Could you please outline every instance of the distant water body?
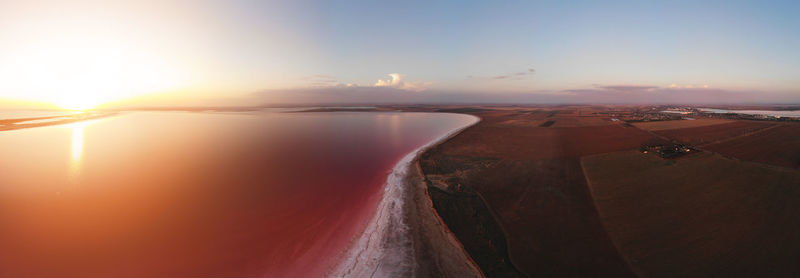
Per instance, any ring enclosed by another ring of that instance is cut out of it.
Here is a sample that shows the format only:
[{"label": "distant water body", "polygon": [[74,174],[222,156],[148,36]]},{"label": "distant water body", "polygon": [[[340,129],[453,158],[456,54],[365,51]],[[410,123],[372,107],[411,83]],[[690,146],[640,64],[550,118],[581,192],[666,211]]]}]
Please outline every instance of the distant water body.
[{"label": "distant water body", "polygon": [[680,114],[685,115],[683,114],[688,114],[692,113],[690,111],[686,111],[670,110],[663,110],[660,112],[665,113]]},{"label": "distant water body", "polygon": [[359,238],[381,199],[388,172],[408,153],[474,121],[474,117],[452,114],[374,112],[279,113],[262,111],[237,113],[133,112],[87,122],[0,132],[0,277],[320,277],[336,265]]},{"label": "distant water body", "polygon": [[800,117],[800,110],[772,111],[774,110],[730,110],[724,109],[702,108],[697,108],[701,111],[711,113],[731,113],[751,115],[760,115],[778,117]]}]

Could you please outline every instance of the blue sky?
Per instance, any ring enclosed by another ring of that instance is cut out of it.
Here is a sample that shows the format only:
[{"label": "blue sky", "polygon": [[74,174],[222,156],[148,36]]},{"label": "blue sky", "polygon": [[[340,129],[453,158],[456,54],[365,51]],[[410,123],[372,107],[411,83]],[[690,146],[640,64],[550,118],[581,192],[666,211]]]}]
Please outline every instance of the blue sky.
[{"label": "blue sky", "polygon": [[[327,58],[316,69],[364,82],[376,73],[401,72],[422,80],[433,80],[443,86],[459,87],[465,76],[501,75],[531,68],[537,69],[537,82],[517,82],[525,84],[490,84],[494,86],[515,88],[564,89],[593,84],[640,83],[666,86],[672,84],[713,85],[741,89],[793,89],[797,84],[794,77],[800,76],[799,38],[798,5],[789,3],[746,3],[724,2],[701,4],[675,1],[665,4],[637,1],[613,2],[594,1],[510,2],[493,1],[469,4],[457,2],[437,2],[433,5],[422,2],[403,2],[396,5],[379,5],[364,3],[323,7],[312,13],[314,24],[306,29],[309,37],[314,37]],[[345,67],[355,68],[350,72]]]},{"label": "blue sky", "polygon": [[[352,95],[369,94],[369,88],[446,94],[449,98],[470,97],[483,94],[479,99],[491,99],[491,95],[552,94],[593,91],[601,93],[620,86],[647,88],[646,92],[670,90],[709,91],[731,91],[731,97],[749,96],[744,101],[765,97],[780,101],[800,100],[800,16],[800,4],[789,1],[393,1],[238,1],[177,2],[145,1],[87,2],[83,5],[65,5],[60,11],[66,21],[88,18],[110,23],[105,33],[147,34],[127,39],[126,45],[147,45],[150,53],[183,78],[169,90],[206,99],[220,99],[260,92],[267,99],[274,93],[276,103],[296,91],[344,91],[348,87],[359,92]],[[53,6],[45,1],[36,7],[4,2],[0,14],[9,25],[46,17],[41,8]],[[9,92],[26,84],[0,89],[0,97]],[[365,98],[380,100],[380,92]],[[47,29],[36,36],[50,36]]]}]

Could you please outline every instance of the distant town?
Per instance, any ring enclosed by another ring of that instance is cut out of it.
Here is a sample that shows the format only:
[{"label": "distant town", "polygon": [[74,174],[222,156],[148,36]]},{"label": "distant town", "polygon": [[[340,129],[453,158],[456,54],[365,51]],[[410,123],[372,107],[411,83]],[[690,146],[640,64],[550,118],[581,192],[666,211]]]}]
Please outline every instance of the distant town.
[{"label": "distant town", "polygon": [[712,108],[707,108],[684,106],[647,106],[645,107],[630,107],[625,109],[597,112],[596,113],[601,115],[605,114],[612,118],[612,121],[639,122],[676,120],[694,120],[698,118],[712,118],[738,120],[757,120],[793,122],[800,121],[800,110],[735,110]]}]

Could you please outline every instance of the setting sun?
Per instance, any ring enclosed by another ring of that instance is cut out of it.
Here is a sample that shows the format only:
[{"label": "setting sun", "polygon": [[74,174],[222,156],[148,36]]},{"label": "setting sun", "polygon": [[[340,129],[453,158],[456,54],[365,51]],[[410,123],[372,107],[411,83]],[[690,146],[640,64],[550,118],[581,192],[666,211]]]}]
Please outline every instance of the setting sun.
[{"label": "setting sun", "polygon": [[77,98],[57,103],[56,104],[62,108],[70,110],[81,111],[87,110],[96,107],[99,103],[95,100],[88,97],[84,98],[80,97],[82,98]]},{"label": "setting sun", "polygon": [[169,67],[156,59],[152,54],[127,47],[112,38],[105,41],[90,40],[79,38],[66,38],[60,43],[63,47],[56,49],[33,48],[19,56],[23,83],[34,97],[56,104],[66,109],[79,110],[89,109],[106,102],[119,100],[138,94],[168,89],[177,83],[175,76],[167,71]]},{"label": "setting sun", "polygon": [[[35,28],[12,36],[17,43],[12,46],[9,52],[3,53],[5,62],[0,67],[0,73],[3,77],[0,88],[12,98],[50,103],[71,110],[84,110],[91,109],[108,102],[122,100],[142,94],[174,89],[183,84],[178,64],[153,47],[154,39],[133,38],[120,33],[106,32],[101,29],[90,32],[81,31],[79,27],[74,28],[61,28],[65,31],[54,34],[37,33]],[[49,27],[55,24],[45,25]]]}]

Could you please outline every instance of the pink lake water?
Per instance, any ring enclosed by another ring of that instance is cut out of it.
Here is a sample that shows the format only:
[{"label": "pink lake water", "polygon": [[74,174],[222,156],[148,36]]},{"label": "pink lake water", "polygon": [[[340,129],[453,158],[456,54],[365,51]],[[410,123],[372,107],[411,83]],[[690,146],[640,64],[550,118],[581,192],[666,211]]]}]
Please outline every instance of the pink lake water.
[{"label": "pink lake water", "polygon": [[98,120],[61,125],[0,132],[0,277],[321,277],[345,254],[348,247],[362,232],[366,221],[372,217],[388,173],[403,156],[421,146],[473,121],[471,116],[450,114],[371,112],[297,113],[254,112],[243,113],[130,112]]}]

